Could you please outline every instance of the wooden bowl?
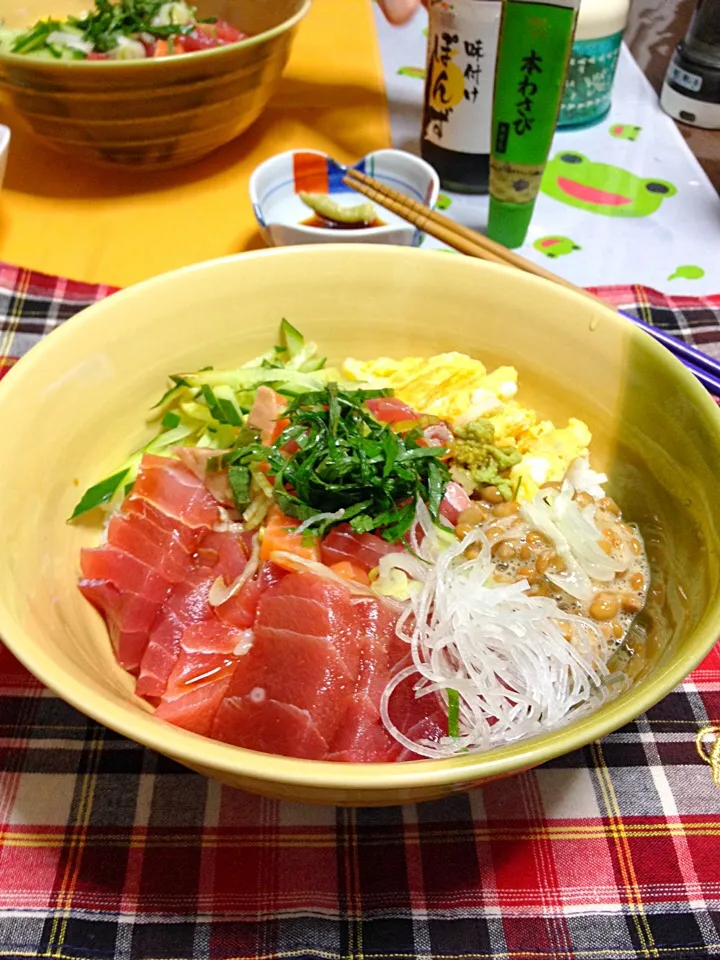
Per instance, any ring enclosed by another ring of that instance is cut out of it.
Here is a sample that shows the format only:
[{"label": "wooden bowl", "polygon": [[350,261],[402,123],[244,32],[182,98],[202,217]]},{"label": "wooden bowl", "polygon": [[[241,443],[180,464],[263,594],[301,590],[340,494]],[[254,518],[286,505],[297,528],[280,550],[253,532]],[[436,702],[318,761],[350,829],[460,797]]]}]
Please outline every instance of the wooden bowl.
[{"label": "wooden bowl", "polygon": [[[309,9],[311,0],[198,0],[199,17],[218,16],[252,36],[241,42],[205,51],[158,59],[114,61],[46,60],[0,52],[0,78],[20,114],[45,144],[95,163],[132,168],[157,169],[176,167],[198,160],[241,134],[259,117],[276,88],[288,58],[296,28]],[[9,28],[27,27],[41,17],[77,15],[87,6],[85,0],[29,0],[20,7],[8,0],[0,0],[0,17]]]}]

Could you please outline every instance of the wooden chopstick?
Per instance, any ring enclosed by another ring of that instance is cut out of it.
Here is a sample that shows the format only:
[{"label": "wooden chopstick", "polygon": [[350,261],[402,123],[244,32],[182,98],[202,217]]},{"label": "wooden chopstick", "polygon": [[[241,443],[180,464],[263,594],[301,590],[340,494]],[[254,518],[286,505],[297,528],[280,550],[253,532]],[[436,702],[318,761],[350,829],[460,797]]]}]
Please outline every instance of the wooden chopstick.
[{"label": "wooden chopstick", "polygon": [[[411,223],[419,229],[464,254],[488,261],[517,268],[569,289],[606,307],[612,306],[593,294],[539,266],[477,232],[456,222],[419,202],[350,167],[343,181],[346,185]],[[720,362],[667,333],[623,312],[618,311],[652,336],[678,357],[710,392],[720,398]]]},{"label": "wooden chopstick", "polygon": [[[608,305],[598,297],[541,267],[475,231],[458,223],[403,194],[358,171],[350,168],[344,180],[345,184],[407,220],[423,231],[465,254],[481,259],[512,266],[570,289],[607,307]],[[372,197],[368,191],[374,192]]]},{"label": "wooden chopstick", "polygon": [[502,258],[491,251],[477,252],[477,234],[467,228],[457,229],[460,225],[416,201],[380,184],[376,181],[367,185],[364,180],[355,181],[354,176],[355,172],[348,171],[348,176],[344,179],[344,183],[363,195],[407,220],[418,228],[463,253],[501,264],[507,264]]}]

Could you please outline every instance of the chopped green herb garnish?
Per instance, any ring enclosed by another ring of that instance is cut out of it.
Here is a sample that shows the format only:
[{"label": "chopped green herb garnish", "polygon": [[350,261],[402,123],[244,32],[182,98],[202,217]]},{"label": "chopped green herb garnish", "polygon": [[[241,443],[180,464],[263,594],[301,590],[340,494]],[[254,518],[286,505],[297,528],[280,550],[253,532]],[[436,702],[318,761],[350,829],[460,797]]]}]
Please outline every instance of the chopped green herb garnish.
[{"label": "chopped green herb garnish", "polygon": [[240,465],[231,465],[228,471],[228,478],[237,509],[241,511],[245,509],[250,502],[250,488],[251,474],[248,466]]},{"label": "chopped green herb garnish", "polygon": [[[95,0],[94,9],[82,17],[68,16],[65,21],[50,19],[42,20],[17,36],[12,47],[12,53],[26,54],[46,49],[52,56],[61,57],[62,51],[49,42],[49,37],[55,32],[74,34],[82,44],[91,44],[94,52],[107,53],[117,48],[121,37],[136,37],[144,34],[157,38],[167,38],[169,53],[174,54],[174,37],[192,33],[197,22],[216,22],[216,17],[200,21],[195,20],[195,8],[180,0],[176,3],[169,3],[165,0]],[[83,49],[72,51],[76,55],[85,58]]]},{"label": "chopped green herb garnish", "polygon": [[[434,520],[439,518],[439,506],[450,474],[440,458],[447,452],[444,448],[425,446],[421,431],[413,431],[403,436],[394,432],[389,424],[380,424],[363,404],[367,398],[388,395],[388,390],[345,390],[331,382],[324,390],[302,394],[290,402],[283,415],[290,423],[270,448],[253,443],[234,449],[227,461],[246,466],[259,460],[267,460],[274,479],[274,499],[286,514],[303,522],[319,513],[333,513],[343,508],[342,522],[349,522],[356,532],[377,531],[390,542],[400,541],[412,525],[417,497],[426,501]],[[319,524],[315,529],[320,535],[339,519]],[[288,456],[285,448],[292,440],[299,448]]]},{"label": "chopped green herb garnish", "polygon": [[69,519],[72,520],[110,501],[129,472],[129,467],[106,478],[88,489],[75,508]]},{"label": "chopped green herb garnish", "polygon": [[448,687],[447,691],[448,703],[448,736],[455,738],[459,738],[459,694],[457,690]]}]

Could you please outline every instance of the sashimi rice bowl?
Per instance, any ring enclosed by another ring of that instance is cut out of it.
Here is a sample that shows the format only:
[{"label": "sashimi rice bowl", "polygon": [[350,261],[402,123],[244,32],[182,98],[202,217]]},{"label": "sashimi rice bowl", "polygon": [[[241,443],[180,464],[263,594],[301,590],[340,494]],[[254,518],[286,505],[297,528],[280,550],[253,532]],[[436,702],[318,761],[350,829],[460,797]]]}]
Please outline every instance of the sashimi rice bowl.
[{"label": "sashimi rice bowl", "polygon": [[454,352],[362,360],[349,356],[335,366],[287,319],[265,353],[238,366],[172,371],[148,416],[153,438],[83,493],[69,522],[96,523],[98,545],[81,550],[79,591],[104,619],[115,657],[157,719],[211,739],[268,754],[338,763],[413,762],[487,752],[561,728],[621,694],[644,672],[659,643],[649,611],[655,590],[642,532],[606,490],[607,477],[595,468],[591,431],[578,416],[556,423],[523,401],[523,385],[511,364],[487,368],[482,358]]}]

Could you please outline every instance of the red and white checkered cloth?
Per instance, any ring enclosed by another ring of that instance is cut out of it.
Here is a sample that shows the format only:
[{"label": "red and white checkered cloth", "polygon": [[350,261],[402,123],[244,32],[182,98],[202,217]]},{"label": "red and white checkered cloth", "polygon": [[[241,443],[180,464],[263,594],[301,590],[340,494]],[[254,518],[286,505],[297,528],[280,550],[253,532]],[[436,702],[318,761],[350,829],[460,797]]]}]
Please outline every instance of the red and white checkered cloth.
[{"label": "red and white checkered cloth", "polygon": [[[260,799],[215,784],[91,722],[43,689],[0,647],[0,957],[50,957],[65,960],[264,960],[277,957],[316,960],[486,960],[580,960],[694,960],[720,956],[720,791],[707,758],[720,727],[720,647],[681,686],[647,714],[606,739],[528,773],[440,802],[374,811],[314,808]],[[43,336],[78,310],[111,292],[109,288],[78,284],[0,264],[0,374]],[[670,299],[641,287],[599,290],[604,298],[720,355],[720,297]],[[707,727],[704,758],[696,747],[697,735]]]}]

